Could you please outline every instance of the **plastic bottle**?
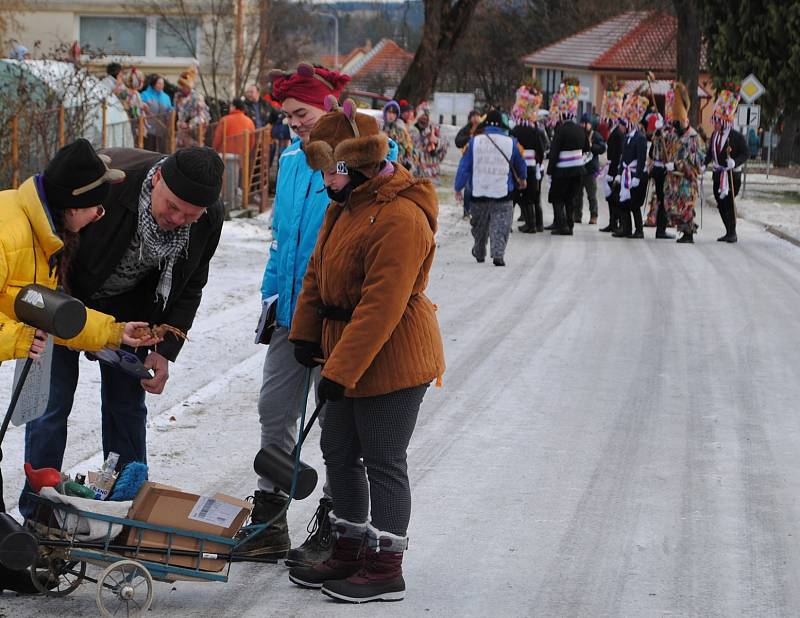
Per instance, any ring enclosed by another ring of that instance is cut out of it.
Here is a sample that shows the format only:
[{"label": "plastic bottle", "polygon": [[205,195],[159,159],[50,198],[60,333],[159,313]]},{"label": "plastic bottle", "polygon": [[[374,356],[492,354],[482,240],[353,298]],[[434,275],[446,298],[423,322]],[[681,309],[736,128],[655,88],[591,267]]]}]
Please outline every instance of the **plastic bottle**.
[{"label": "plastic bottle", "polygon": [[116,479],[116,474],[115,469],[119,459],[119,454],[111,451],[100,469],[97,473],[90,473],[89,478],[89,487],[94,491],[96,500],[106,500],[110,494]]}]

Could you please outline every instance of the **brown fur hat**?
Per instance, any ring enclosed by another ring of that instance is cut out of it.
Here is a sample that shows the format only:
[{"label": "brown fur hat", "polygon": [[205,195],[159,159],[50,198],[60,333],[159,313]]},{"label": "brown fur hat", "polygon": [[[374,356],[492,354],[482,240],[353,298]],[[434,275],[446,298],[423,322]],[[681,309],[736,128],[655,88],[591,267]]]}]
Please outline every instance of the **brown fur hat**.
[{"label": "brown fur hat", "polygon": [[316,170],[334,170],[341,169],[339,164],[344,163],[348,170],[353,169],[358,170],[370,177],[377,173],[380,164],[388,154],[388,143],[387,136],[380,132],[377,122],[372,116],[357,113],[355,103],[348,99],[339,107],[335,97],[330,96],[325,98],[325,108],[328,112],[315,125],[310,134],[309,142],[305,147],[305,152],[309,166]]}]

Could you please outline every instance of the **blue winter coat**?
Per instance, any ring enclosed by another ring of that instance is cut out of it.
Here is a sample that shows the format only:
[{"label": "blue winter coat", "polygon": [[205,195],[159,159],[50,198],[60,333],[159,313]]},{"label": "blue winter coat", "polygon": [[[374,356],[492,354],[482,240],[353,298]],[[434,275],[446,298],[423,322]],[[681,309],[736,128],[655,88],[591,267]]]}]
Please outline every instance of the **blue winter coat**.
[{"label": "blue winter coat", "polygon": [[299,139],[295,139],[284,151],[280,158],[280,164],[273,207],[272,233],[273,239],[269,249],[269,257],[263,278],[261,291],[263,300],[278,293],[276,321],[279,326],[289,328],[310,257],[316,244],[317,236],[330,200],[325,190],[322,173],[309,167]]}]

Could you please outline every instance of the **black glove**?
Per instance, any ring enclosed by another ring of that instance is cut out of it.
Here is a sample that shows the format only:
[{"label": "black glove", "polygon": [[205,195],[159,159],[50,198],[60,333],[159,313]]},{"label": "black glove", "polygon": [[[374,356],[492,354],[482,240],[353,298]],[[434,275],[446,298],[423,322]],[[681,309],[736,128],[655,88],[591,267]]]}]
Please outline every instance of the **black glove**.
[{"label": "black glove", "polygon": [[313,368],[321,364],[313,359],[317,358],[323,358],[323,352],[319,344],[314,342],[300,341],[295,341],[294,355],[297,362],[306,367]]},{"label": "black glove", "polygon": [[345,387],[333,381],[323,377],[319,383],[317,391],[318,398],[321,402],[328,401],[340,401],[344,396]]}]

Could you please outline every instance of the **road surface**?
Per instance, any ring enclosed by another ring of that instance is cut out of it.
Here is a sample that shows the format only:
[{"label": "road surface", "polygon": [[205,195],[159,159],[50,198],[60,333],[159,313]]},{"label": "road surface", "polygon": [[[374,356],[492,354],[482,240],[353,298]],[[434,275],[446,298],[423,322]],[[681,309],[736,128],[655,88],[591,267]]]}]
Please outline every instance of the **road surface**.
[{"label": "road surface", "polygon": [[[414,503],[405,567],[408,592],[403,603],[345,606],[289,584],[285,567],[234,564],[228,584],[157,584],[151,617],[184,616],[587,616],[788,616],[800,614],[800,344],[800,250],[741,220],[738,245],[715,243],[722,230],[715,210],[706,208],[705,225],[694,247],[656,240],[615,240],[583,224],[572,238],[513,233],[504,268],[475,263],[469,253],[468,227],[454,205],[445,205],[441,219],[443,231],[428,293],[438,306],[448,363],[443,388],[429,390],[409,454]],[[251,465],[258,438],[256,400],[264,352],[250,343],[265,248],[263,223],[229,223],[202,312],[163,399],[151,398],[150,457],[153,478],[199,492],[218,490],[244,497],[256,487]],[[98,462],[96,371],[87,361],[71,432],[68,466],[79,470]],[[0,597],[0,616],[96,616],[92,584],[63,599]],[[7,462],[21,460],[21,430],[12,429],[5,463],[7,492],[18,492],[20,476]],[[313,497],[294,506],[290,514],[292,537],[300,543],[316,503]],[[321,468],[315,445],[304,458]]]}]

